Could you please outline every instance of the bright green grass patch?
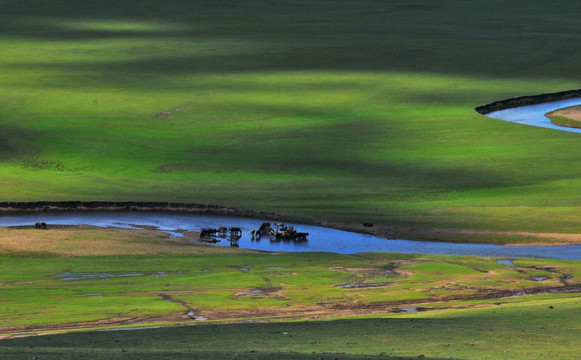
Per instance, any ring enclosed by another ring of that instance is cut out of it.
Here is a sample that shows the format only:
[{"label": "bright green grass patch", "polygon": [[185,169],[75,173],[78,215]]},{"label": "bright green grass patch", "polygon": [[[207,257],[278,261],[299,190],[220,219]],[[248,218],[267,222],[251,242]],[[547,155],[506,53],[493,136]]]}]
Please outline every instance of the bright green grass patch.
[{"label": "bright green grass patch", "polygon": [[[5,327],[136,318],[149,321],[188,321],[183,315],[190,307],[213,320],[229,319],[228,311],[242,311],[233,318],[257,318],[273,316],[300,316],[306,308],[331,313],[343,307],[357,309],[359,305],[379,306],[386,311],[397,309],[402,303],[464,301],[468,299],[498,301],[498,297],[485,295],[499,290],[503,297],[523,292],[537,293],[562,288],[564,279],[572,287],[581,272],[577,262],[549,260],[524,260],[511,267],[489,258],[447,256],[422,256],[391,254],[342,255],[327,253],[290,254],[264,254],[167,256],[49,257],[42,259],[28,257],[4,256],[0,265],[1,302],[0,317]],[[213,318],[214,314],[226,314]]]},{"label": "bright green grass patch", "polygon": [[560,126],[576,128],[581,128],[581,125],[579,121],[567,118],[568,117],[560,116],[550,116],[551,122],[556,125]]}]

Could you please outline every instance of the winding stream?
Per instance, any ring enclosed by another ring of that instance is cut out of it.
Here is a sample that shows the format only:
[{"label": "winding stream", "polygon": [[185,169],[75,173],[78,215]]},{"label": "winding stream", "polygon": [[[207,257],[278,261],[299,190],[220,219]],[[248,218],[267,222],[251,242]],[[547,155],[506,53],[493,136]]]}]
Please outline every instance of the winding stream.
[{"label": "winding stream", "polygon": [[[183,231],[199,231],[203,228],[217,228],[221,226],[242,228],[243,234],[238,245],[243,248],[272,251],[323,251],[347,254],[373,251],[382,252],[472,255],[511,258],[524,257],[581,260],[581,245],[541,246],[507,246],[476,244],[438,243],[407,240],[389,240],[368,235],[315,226],[287,223],[286,225],[295,227],[297,231],[310,233],[307,242],[272,242],[266,237],[259,241],[251,239],[250,231],[259,227],[262,222],[277,223],[268,219],[254,219],[216,215],[142,212],[85,212],[47,213],[35,213],[0,216],[0,226],[28,226],[40,221],[45,222],[49,225],[79,225],[83,224],[103,227],[136,228],[144,226],[152,226],[173,236],[182,236]],[[581,105],[581,98],[570,99],[514,108],[488,113],[488,117],[522,124],[572,132],[581,133],[581,129],[568,128],[553,125],[544,114],[558,109],[577,105]],[[230,246],[228,239],[222,239],[218,245]]]},{"label": "winding stream", "polygon": [[563,100],[532,105],[524,106],[497,111],[486,114],[486,116],[497,119],[527,125],[540,127],[564,131],[570,132],[581,133],[581,129],[558,126],[551,123],[549,118],[544,115],[547,113],[559,109],[579,105],[581,105],[581,98],[574,98],[572,99]]},{"label": "winding stream", "polygon": [[[141,226],[153,226],[163,231],[179,237],[183,231],[198,231],[204,228],[216,228],[220,226],[233,227],[241,227],[243,234],[238,245],[243,248],[272,251],[324,251],[348,254],[373,251],[382,252],[472,255],[510,258],[525,257],[565,259],[581,260],[581,245],[543,246],[508,246],[425,242],[406,240],[389,240],[368,235],[315,226],[287,223],[286,225],[295,227],[299,232],[309,232],[308,241],[296,243],[292,242],[271,242],[266,236],[259,241],[251,240],[250,231],[259,227],[262,222],[267,221],[273,223],[277,221],[266,219],[255,219],[215,215],[143,212],[95,212],[73,213],[47,213],[43,212],[0,216],[0,226],[30,226],[39,221],[46,222],[49,226],[57,224],[68,225],[78,225],[83,224],[104,227],[137,228]],[[231,244],[224,238],[218,245],[230,246]]]}]

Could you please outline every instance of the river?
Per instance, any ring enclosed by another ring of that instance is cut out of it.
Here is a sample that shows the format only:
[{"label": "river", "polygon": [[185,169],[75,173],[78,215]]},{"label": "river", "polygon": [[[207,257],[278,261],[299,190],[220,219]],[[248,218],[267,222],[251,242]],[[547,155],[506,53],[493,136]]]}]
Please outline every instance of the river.
[{"label": "river", "polygon": [[544,115],[547,113],[559,109],[579,105],[581,105],[581,98],[570,99],[532,105],[524,106],[497,111],[486,114],[486,116],[497,119],[527,125],[540,127],[570,132],[581,133],[581,129],[558,126],[551,123],[549,118]]},{"label": "river", "polygon": [[[68,212],[49,213],[43,212],[0,216],[0,226],[29,226],[41,221],[50,225],[79,225],[83,224],[104,227],[139,228],[139,226],[153,226],[174,236],[182,236],[182,231],[198,231],[204,228],[216,228],[221,226],[242,228],[243,234],[238,245],[243,248],[272,251],[322,251],[349,254],[374,251],[381,252],[472,255],[511,258],[525,257],[581,260],[581,245],[543,246],[508,246],[473,244],[442,243],[380,238],[369,235],[316,226],[289,223],[285,225],[295,227],[297,231],[309,233],[308,241],[296,243],[292,242],[272,242],[265,236],[259,241],[251,240],[250,231],[259,227],[262,222],[267,221],[275,223],[273,219],[255,219],[217,215],[143,212],[84,212],[80,213]],[[218,245],[230,246],[231,244],[224,238]]]}]

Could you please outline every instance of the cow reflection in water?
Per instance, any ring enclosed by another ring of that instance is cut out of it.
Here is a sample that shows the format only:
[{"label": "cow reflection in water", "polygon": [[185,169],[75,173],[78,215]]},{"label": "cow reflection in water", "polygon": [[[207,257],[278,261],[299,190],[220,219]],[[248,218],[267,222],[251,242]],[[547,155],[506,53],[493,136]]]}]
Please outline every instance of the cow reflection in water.
[{"label": "cow reflection in water", "polygon": [[239,243],[238,242],[239,240],[242,236],[242,231],[241,229],[237,227],[232,227],[234,228],[230,228],[230,246],[235,247],[239,247]]},{"label": "cow reflection in water", "polygon": [[216,230],[218,230],[217,235],[222,238],[226,238],[228,229],[226,227],[222,226],[221,226]]}]

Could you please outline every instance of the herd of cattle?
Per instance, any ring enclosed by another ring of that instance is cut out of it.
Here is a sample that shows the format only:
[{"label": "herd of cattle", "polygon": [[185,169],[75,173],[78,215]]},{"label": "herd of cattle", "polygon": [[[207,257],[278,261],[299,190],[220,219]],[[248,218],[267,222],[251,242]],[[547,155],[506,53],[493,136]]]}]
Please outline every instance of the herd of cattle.
[{"label": "herd of cattle", "polygon": [[[302,242],[307,241],[308,233],[296,231],[293,226],[286,227],[283,223],[278,223],[274,224],[276,230],[272,228],[270,223],[266,222],[261,224],[258,230],[252,229],[251,233],[251,240],[258,241],[264,236],[268,236],[271,242],[286,241]],[[238,241],[242,236],[242,230],[238,227],[227,228],[222,226],[217,229],[211,229],[205,228],[200,231],[200,241],[211,243],[216,243],[220,241],[220,238],[229,240],[231,246],[238,247]],[[47,229],[47,224],[44,222],[38,222],[34,225],[36,229]]]},{"label": "herd of cattle", "polygon": [[[298,242],[307,241],[308,233],[296,231],[292,226],[287,227],[281,223],[274,224],[276,230],[272,228],[270,223],[266,222],[261,224],[258,230],[252,229],[251,233],[251,240],[258,241],[264,236],[268,236],[271,242],[286,241],[291,241]],[[242,235],[242,231],[239,227],[227,228],[222,226],[217,229],[202,229],[200,233],[200,241],[214,243],[221,241],[217,238],[229,239],[231,246],[239,247],[238,242]]]}]

